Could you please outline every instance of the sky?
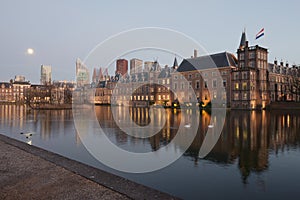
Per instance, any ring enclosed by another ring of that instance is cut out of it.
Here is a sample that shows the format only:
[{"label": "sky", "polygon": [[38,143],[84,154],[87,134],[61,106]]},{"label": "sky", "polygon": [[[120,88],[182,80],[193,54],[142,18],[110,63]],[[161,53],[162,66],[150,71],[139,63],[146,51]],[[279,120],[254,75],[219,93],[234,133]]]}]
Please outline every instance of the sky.
[{"label": "sky", "polygon": [[[245,27],[249,45],[260,45],[269,49],[269,62],[273,62],[275,57],[279,60],[287,61],[291,64],[300,64],[300,57],[299,53],[300,41],[298,37],[300,30],[300,26],[297,21],[300,17],[299,7],[300,3],[296,0],[285,1],[259,0],[244,1],[240,0],[211,0],[207,1],[179,0],[163,1],[159,0],[145,1],[126,0],[122,1],[114,0],[107,1],[59,0],[46,1],[40,0],[1,0],[0,15],[0,56],[1,60],[0,65],[1,70],[0,81],[8,81],[16,75],[23,75],[33,83],[38,83],[40,79],[40,66],[43,64],[52,66],[52,80],[75,80],[75,64],[76,58],[84,60],[91,50],[101,42],[114,35],[130,29],[146,27],[160,27],[178,31],[196,40],[207,52],[212,53],[227,51],[235,54],[240,41],[241,33]],[[265,28],[265,36],[255,41],[255,36],[261,28]],[[34,49],[34,55],[25,54],[28,48]],[[172,65],[173,60],[167,61],[162,64]],[[193,54],[192,48],[189,55]],[[100,67],[104,63],[99,63]]]}]

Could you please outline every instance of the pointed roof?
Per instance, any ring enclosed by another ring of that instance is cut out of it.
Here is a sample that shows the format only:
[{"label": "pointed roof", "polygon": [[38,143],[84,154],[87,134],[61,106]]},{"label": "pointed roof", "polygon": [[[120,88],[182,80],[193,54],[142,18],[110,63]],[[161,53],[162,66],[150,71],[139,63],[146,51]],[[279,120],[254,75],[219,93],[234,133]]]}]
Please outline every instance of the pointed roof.
[{"label": "pointed roof", "polygon": [[239,48],[241,49],[245,47],[246,45],[246,36],[245,29],[242,33],[240,44]]},{"label": "pointed roof", "polygon": [[175,56],[173,67],[174,68],[178,67],[178,65],[177,58]]}]

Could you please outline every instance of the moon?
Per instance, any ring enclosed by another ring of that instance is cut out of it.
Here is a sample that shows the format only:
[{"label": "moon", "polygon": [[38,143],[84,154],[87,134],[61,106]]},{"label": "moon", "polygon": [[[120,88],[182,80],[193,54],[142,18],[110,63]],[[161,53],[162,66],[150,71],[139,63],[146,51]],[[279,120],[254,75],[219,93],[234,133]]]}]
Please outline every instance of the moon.
[{"label": "moon", "polygon": [[30,48],[27,49],[27,54],[29,55],[33,55],[34,53],[34,49]]}]

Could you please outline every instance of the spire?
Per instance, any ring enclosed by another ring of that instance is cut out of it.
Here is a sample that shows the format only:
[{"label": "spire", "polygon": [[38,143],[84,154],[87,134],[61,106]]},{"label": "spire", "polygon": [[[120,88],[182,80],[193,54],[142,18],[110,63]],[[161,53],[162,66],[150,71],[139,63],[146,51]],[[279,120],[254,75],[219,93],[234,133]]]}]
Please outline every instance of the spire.
[{"label": "spire", "polygon": [[242,33],[240,44],[239,49],[241,49],[245,47],[246,45],[246,37],[245,28],[244,31]]},{"label": "spire", "polygon": [[175,56],[173,67],[174,69],[178,68],[178,64],[177,59]]}]

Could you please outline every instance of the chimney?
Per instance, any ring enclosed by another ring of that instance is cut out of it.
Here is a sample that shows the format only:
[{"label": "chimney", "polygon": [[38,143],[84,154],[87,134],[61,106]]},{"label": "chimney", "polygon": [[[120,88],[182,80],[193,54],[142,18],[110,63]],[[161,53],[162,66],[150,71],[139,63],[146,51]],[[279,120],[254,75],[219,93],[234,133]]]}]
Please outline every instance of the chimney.
[{"label": "chimney", "polygon": [[281,59],[280,65],[283,66],[284,66],[283,61]]},{"label": "chimney", "polygon": [[249,43],[247,40],[245,43],[246,44],[245,47],[248,47]]},{"label": "chimney", "polygon": [[277,65],[278,63],[276,59],[275,57],[274,64]]},{"label": "chimney", "polygon": [[286,63],[286,67],[289,67],[289,65],[287,61]]},{"label": "chimney", "polygon": [[194,49],[194,58],[198,57],[197,56],[197,52],[198,53],[196,49]]}]

